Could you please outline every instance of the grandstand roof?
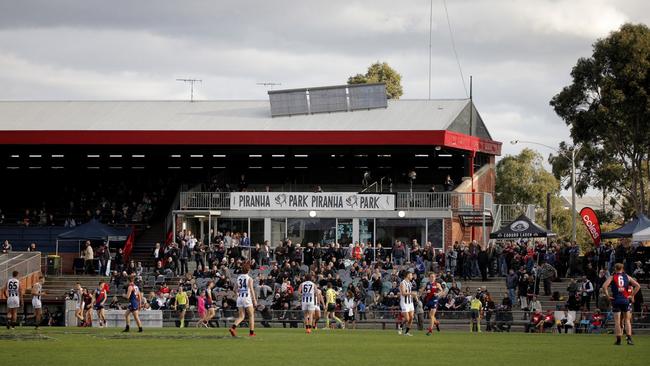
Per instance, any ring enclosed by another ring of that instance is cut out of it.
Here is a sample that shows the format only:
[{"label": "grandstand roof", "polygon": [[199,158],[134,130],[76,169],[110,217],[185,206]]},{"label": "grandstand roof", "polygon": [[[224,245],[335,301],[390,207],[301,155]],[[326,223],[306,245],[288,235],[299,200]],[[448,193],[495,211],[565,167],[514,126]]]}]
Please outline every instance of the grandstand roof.
[{"label": "grandstand roof", "polygon": [[[0,143],[13,144],[56,143],[82,143],[81,139],[86,138],[92,143],[111,143],[120,144],[137,143],[133,139],[138,135],[140,143],[220,143],[237,133],[242,133],[255,143],[261,144],[272,138],[271,145],[281,135],[291,139],[295,144],[296,138],[306,138],[305,133],[312,133],[314,138],[322,138],[325,144],[332,141],[338,141],[342,143],[431,144],[447,145],[450,138],[458,147],[499,154],[501,144],[493,140],[476,109],[467,98],[446,100],[390,100],[386,109],[365,110],[279,117],[271,117],[268,101],[101,101],[0,101]],[[421,135],[433,131],[446,131],[450,133]],[[470,110],[472,114],[472,134],[469,134]],[[285,139],[279,138],[278,143],[289,143]],[[221,132],[217,142],[215,132]],[[373,137],[368,132],[379,133]],[[360,134],[366,135],[365,141]]]}]

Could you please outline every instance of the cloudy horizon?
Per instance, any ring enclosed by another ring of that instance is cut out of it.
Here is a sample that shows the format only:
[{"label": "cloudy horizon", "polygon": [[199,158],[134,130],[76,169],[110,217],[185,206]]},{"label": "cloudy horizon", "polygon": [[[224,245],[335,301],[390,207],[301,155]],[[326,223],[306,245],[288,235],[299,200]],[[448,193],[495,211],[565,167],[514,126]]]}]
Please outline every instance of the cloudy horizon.
[{"label": "cloudy horizon", "polygon": [[[341,84],[351,75],[363,72],[374,61],[387,62],[401,74],[405,99],[426,99],[428,90],[429,0],[396,2],[387,0],[307,2],[289,1],[200,1],[166,2],[152,1],[32,1],[0,2],[0,100],[47,100],[146,99],[183,100],[189,97],[189,87],[174,79],[190,77],[204,80],[195,90],[196,99],[266,99],[266,88],[256,84],[264,82],[282,83],[278,88],[289,88]],[[516,153],[526,146],[509,144],[514,139],[534,141],[553,146],[568,138],[568,129],[548,104],[553,95],[570,82],[569,72],[579,57],[590,57],[593,43],[626,22],[650,23],[650,5],[643,1],[576,0],[572,1],[542,0],[518,1],[448,0],[447,5],[457,50],[465,78],[474,77],[474,100],[493,137],[503,143],[503,155]],[[433,0],[432,98],[466,98],[452,48],[442,0]],[[530,145],[547,157],[551,149]]]}]

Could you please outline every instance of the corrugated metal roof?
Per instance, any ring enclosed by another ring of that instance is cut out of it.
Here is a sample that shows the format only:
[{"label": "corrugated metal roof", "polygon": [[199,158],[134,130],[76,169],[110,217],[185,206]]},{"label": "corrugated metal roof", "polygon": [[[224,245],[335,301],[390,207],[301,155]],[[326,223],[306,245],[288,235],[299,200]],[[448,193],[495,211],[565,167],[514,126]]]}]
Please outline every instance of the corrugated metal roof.
[{"label": "corrugated metal roof", "polygon": [[365,131],[388,130],[445,130],[470,101],[466,99],[452,100],[390,100],[386,109],[365,110],[271,118],[268,101],[43,101],[0,101],[0,130],[70,130],[74,131],[113,130],[173,130],[184,131],[203,130],[208,131],[231,130],[264,131],[286,130],[307,131]]}]

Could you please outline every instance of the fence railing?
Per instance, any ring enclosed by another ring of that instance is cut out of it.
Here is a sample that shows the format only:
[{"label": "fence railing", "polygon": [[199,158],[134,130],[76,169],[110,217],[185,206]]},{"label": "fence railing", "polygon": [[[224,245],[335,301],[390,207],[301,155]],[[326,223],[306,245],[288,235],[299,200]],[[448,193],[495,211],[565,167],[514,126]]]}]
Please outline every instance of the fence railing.
[{"label": "fence railing", "polygon": [[[496,310],[484,311],[481,320],[484,324],[488,322],[495,326],[503,325],[508,327],[515,326],[522,331],[530,321],[531,313],[527,311],[513,310]],[[355,311],[354,319],[357,323],[381,325],[383,327],[395,327],[400,321],[400,311],[397,306],[390,309],[370,309],[362,313]],[[256,310],[256,323],[276,323],[301,326],[303,321],[303,312],[299,310]],[[469,324],[472,313],[466,310],[445,310],[439,309],[436,314],[436,318],[443,324]],[[632,313],[633,329],[650,329],[650,321],[645,313]],[[235,308],[224,309],[219,308],[214,320],[224,323],[231,320],[237,316]],[[573,331],[580,330],[586,333],[590,330],[589,326],[581,325],[579,312],[571,311],[571,319],[575,319],[572,325]],[[179,315],[177,311],[166,307],[163,311],[163,320],[167,323],[177,321]],[[613,313],[605,312],[604,324],[597,331],[611,330],[614,326]],[[185,315],[185,320],[191,322],[200,319],[196,310],[192,305]],[[325,316],[323,308],[321,312],[320,326],[324,326]],[[557,318],[561,318],[563,311],[556,310],[553,315]],[[334,312],[338,317],[343,318],[342,310],[338,309]],[[428,310],[423,313],[423,320],[428,320]],[[555,323],[547,332],[551,332],[557,328]],[[590,317],[592,313],[588,313],[586,320]],[[331,323],[336,324],[332,318]]]},{"label": "fence railing", "polygon": [[180,210],[203,209],[220,209],[222,210],[230,208],[230,192],[181,192],[180,197]]},{"label": "fence railing", "polygon": [[20,277],[36,272],[41,270],[41,252],[12,252],[0,255],[0,287],[4,286],[9,278],[11,277],[13,271],[18,271]]},{"label": "fence railing", "polygon": [[[399,192],[395,193],[396,199],[396,210],[442,210],[465,211],[477,211],[492,210],[493,202],[492,194],[481,192],[477,193],[465,192]],[[180,210],[191,210],[195,209],[206,210],[216,209],[217,210],[226,210],[230,208],[230,192],[180,192]]]}]

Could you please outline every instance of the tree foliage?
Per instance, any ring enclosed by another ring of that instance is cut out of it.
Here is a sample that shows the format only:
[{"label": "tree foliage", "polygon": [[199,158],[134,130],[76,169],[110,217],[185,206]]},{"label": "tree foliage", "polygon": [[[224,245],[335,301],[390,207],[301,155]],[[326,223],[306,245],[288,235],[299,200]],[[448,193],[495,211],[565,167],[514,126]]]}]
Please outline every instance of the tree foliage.
[{"label": "tree foliage", "polygon": [[[594,44],[592,57],[580,58],[571,71],[572,84],[563,88],[550,102],[556,113],[569,125],[573,142],[582,146],[577,156],[580,170],[576,187],[583,194],[589,186],[620,194],[632,204],[636,212],[647,212],[650,140],[650,29],[644,25],[625,24],[620,29]],[[570,168],[566,164],[566,159],[552,157],[553,171],[558,178],[569,174]],[[566,157],[573,147],[563,143],[560,147]]]},{"label": "tree foliage", "polygon": [[376,62],[370,66],[365,74],[357,74],[348,78],[348,84],[378,83],[382,82],[386,84],[386,90],[388,99],[399,99],[403,93],[401,82],[401,75],[386,63]]},{"label": "tree foliage", "polygon": [[[547,193],[551,193],[551,208],[552,230],[562,239],[569,240],[571,236],[572,219],[571,210],[565,209],[564,203],[560,195],[560,181],[542,166],[543,157],[532,149],[525,149],[515,156],[510,155],[505,157],[498,162],[496,168],[496,202],[502,204],[533,204],[539,207],[535,220],[545,226],[546,199]],[[588,234],[581,222],[577,222],[577,241],[582,244],[591,244]]]},{"label": "tree foliage", "polygon": [[503,204],[516,204],[520,203],[531,204],[535,204],[539,206],[545,206],[546,198],[546,194],[550,193],[555,196],[559,195],[560,187],[558,180],[549,172],[542,167],[542,157],[539,153],[527,148],[520,152],[520,154],[515,156],[510,155],[505,157],[498,162],[496,168],[496,202]]}]

